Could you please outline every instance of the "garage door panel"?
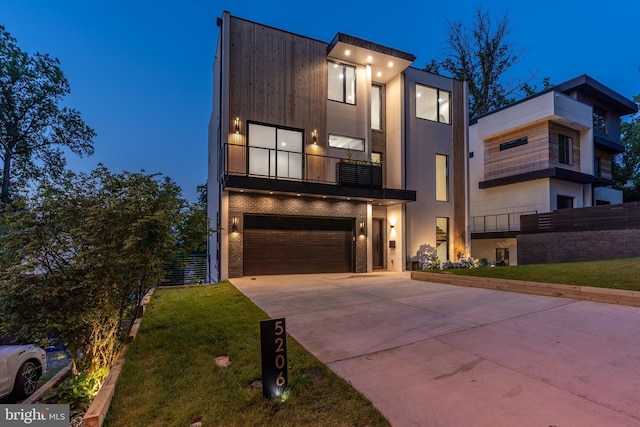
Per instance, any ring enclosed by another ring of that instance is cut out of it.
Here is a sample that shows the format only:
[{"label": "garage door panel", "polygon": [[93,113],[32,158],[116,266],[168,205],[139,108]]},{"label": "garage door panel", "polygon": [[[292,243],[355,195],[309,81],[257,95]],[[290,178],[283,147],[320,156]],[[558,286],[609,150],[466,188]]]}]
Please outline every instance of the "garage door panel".
[{"label": "garage door panel", "polygon": [[283,274],[344,272],[351,272],[352,248],[352,231],[336,230],[333,226],[334,230],[284,230],[250,229],[245,228],[243,246],[243,263],[244,275]]}]

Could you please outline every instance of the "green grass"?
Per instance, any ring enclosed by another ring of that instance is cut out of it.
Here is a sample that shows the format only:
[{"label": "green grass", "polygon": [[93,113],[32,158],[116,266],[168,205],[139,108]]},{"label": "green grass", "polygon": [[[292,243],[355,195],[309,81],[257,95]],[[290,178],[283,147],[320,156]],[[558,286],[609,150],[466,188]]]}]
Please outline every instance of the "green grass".
[{"label": "green grass", "polygon": [[446,270],[446,272],[461,275],[530,281],[585,286],[631,290],[640,291],[640,258],[626,258],[628,259],[605,260],[579,262],[547,264],[525,265],[502,267]]},{"label": "green grass", "polygon": [[[230,284],[226,282],[221,284],[179,288],[163,288],[156,291],[146,312],[138,335],[128,350],[126,360],[106,422],[107,426],[187,426],[200,420],[204,426],[389,426],[388,422],[371,403],[351,386],[332,372],[290,337],[287,338],[289,397],[284,403],[279,399],[263,399],[261,388],[251,388],[251,384],[261,376],[259,321],[268,319],[267,315]],[[221,368],[216,365],[215,358],[222,355],[229,356],[230,367]]]}]

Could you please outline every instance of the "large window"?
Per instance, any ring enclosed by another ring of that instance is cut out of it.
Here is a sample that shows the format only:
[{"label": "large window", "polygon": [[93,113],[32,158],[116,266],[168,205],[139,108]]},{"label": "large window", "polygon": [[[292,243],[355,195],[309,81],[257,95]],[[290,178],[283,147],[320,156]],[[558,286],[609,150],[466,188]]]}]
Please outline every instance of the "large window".
[{"label": "large window", "polygon": [[444,261],[449,259],[449,236],[448,238],[449,230],[449,218],[443,217],[436,217],[436,253],[439,260]]},{"label": "large window", "polygon": [[371,90],[371,128],[374,130],[381,130],[382,116],[382,87],[378,85],[372,85]]},{"label": "large window", "polygon": [[570,209],[574,207],[574,198],[569,196],[559,195],[557,195],[557,209]]},{"label": "large window", "polygon": [[330,134],[329,137],[329,147],[339,148],[356,151],[364,151],[364,139],[345,136]]},{"label": "large window", "polygon": [[349,104],[356,104],[356,68],[351,66],[330,61],[328,63],[328,99]]},{"label": "large window", "polygon": [[559,162],[561,163],[570,165],[573,164],[573,138],[563,135],[559,135]]},{"label": "large window", "polygon": [[604,133],[607,133],[607,127],[606,123],[607,117],[607,112],[601,108],[594,106],[593,109],[593,120],[594,130]]},{"label": "large window", "polygon": [[288,129],[273,126],[249,123],[248,133],[249,165],[249,174],[255,176],[275,178],[301,180],[303,176],[303,160],[302,151],[303,131]]},{"label": "large window", "polygon": [[449,124],[450,122],[450,114],[451,106],[450,97],[450,92],[418,84],[416,84],[416,117],[418,118]]},{"label": "large window", "polygon": [[436,201],[449,201],[449,188],[448,165],[448,156],[444,155],[436,154],[435,163],[435,171]]}]

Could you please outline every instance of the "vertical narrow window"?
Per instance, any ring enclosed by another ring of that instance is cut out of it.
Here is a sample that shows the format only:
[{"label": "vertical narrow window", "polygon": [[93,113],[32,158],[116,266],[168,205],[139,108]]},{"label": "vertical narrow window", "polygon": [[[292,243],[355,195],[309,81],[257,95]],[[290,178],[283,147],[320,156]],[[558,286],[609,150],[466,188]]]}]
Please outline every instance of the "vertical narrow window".
[{"label": "vertical narrow window", "polygon": [[449,195],[448,156],[444,155],[436,154],[435,163],[435,179],[436,201],[445,201],[445,202],[449,200]]},{"label": "vertical narrow window", "polygon": [[600,177],[602,176],[601,167],[601,158],[599,157],[595,157],[594,160],[594,176],[596,177]]},{"label": "vertical narrow window", "polygon": [[601,108],[594,106],[593,109],[593,122],[594,130],[604,133],[607,133],[607,112]]},{"label": "vertical narrow window", "polygon": [[565,164],[571,165],[572,163],[573,138],[563,135],[559,135],[559,162]]},{"label": "vertical narrow window", "polygon": [[330,61],[328,63],[328,99],[349,104],[355,104],[356,98],[356,71],[355,67]]},{"label": "vertical narrow window", "polygon": [[443,90],[418,84],[416,84],[416,117],[419,118],[448,124],[450,123],[451,97],[450,92]]},{"label": "vertical narrow window", "polygon": [[436,217],[436,253],[439,260],[444,261],[449,259],[449,218],[445,217]]},{"label": "vertical narrow window", "polygon": [[371,90],[371,128],[374,130],[381,130],[382,114],[382,87],[378,85],[372,85]]}]

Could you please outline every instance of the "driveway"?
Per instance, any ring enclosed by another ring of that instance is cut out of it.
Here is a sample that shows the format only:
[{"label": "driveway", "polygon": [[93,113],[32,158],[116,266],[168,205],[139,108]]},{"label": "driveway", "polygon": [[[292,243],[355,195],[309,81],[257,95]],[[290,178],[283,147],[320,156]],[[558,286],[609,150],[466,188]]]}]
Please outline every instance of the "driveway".
[{"label": "driveway", "polygon": [[246,277],[232,280],[233,284],[273,318],[285,317],[288,333],[338,374],[367,396],[394,426],[516,426],[567,427],[640,426],[640,308],[448,285],[411,280],[408,273],[379,272],[366,274],[335,274]]}]

